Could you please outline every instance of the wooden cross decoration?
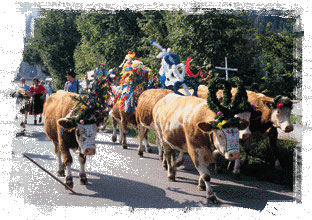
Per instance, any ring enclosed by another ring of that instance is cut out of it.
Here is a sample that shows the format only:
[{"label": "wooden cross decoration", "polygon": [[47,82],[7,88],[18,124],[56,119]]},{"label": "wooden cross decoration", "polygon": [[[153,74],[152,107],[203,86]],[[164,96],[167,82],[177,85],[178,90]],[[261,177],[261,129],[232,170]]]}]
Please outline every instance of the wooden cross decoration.
[{"label": "wooden cross decoration", "polygon": [[217,69],[225,70],[226,72],[226,80],[228,80],[228,71],[238,71],[238,69],[236,68],[228,68],[227,59],[227,57],[225,57],[225,67],[214,67]]}]

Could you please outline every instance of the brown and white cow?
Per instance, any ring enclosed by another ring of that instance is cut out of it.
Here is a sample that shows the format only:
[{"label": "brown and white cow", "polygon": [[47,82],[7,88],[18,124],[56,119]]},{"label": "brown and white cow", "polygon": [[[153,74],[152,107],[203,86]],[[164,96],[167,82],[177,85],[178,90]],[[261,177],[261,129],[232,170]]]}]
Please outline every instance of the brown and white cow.
[{"label": "brown and white cow", "polygon": [[[113,133],[112,140],[114,142],[116,142],[117,138],[117,126],[119,121],[119,130],[120,134],[119,141],[123,148],[127,150],[127,141],[126,136],[128,132],[127,130],[127,126],[129,125],[135,128],[137,127],[135,115],[135,113],[131,111],[129,112],[122,111],[119,106],[119,103],[115,103],[109,114],[112,120]],[[148,148],[150,150],[149,145]]]},{"label": "brown and white cow", "polygon": [[65,176],[65,169],[64,164],[66,167],[66,177],[65,181],[68,186],[73,187],[73,180],[71,167],[73,160],[70,153],[70,149],[79,154],[78,158],[80,165],[80,173],[79,171],[80,184],[84,185],[88,183],[85,170],[86,156],[96,154],[96,149],[95,140],[97,128],[96,124],[89,124],[85,125],[78,123],[74,123],[74,118],[71,114],[76,102],[72,97],[78,97],[78,94],[60,90],[48,98],[45,103],[43,112],[44,116],[44,129],[46,134],[52,141],[55,147],[55,152],[58,159],[58,167],[57,176]]},{"label": "brown and white cow", "polygon": [[[199,85],[197,95],[197,97],[206,100],[209,92],[207,86],[203,85]],[[245,129],[239,130],[239,136],[240,140],[249,140],[251,137],[251,132],[249,128],[249,126],[248,125]],[[235,115],[235,117],[245,120],[249,122],[250,122],[251,112],[247,111],[248,112],[243,112]],[[240,173],[240,159],[236,160],[235,161],[235,162],[233,170],[233,174],[237,177]],[[177,160],[177,166],[179,166],[183,164],[184,160],[184,156],[183,152],[180,152],[180,153]],[[223,90],[218,90],[217,94],[216,94],[219,101],[222,102],[223,96]],[[216,171],[220,172],[220,167],[217,166],[217,163],[216,165]],[[234,87],[233,91],[237,91],[236,87],[235,89]],[[180,90],[179,91],[184,94],[184,91]],[[232,98],[234,96],[236,92],[232,94]],[[214,155],[217,156],[217,154]]]},{"label": "brown and white cow", "polygon": [[[20,124],[23,129],[22,133],[23,132],[25,132],[26,128],[27,121],[27,117],[30,110],[30,103],[31,97],[29,92],[28,92],[23,88],[19,88],[19,89],[12,91],[10,94],[11,97],[16,98],[16,105],[19,109],[19,111],[23,116],[24,114],[24,119]],[[15,118],[18,119],[18,115],[17,114]]]},{"label": "brown and white cow", "polygon": [[[281,97],[279,101],[281,104],[286,103],[287,104],[277,107],[278,103],[275,103],[276,106],[274,106],[274,98],[263,95],[263,94],[247,90],[248,102],[256,107],[256,111],[253,111],[250,116],[250,124],[249,128],[252,134],[258,133],[264,135],[263,137],[269,137],[270,148],[272,153],[272,161],[269,162],[274,164],[275,168],[279,168],[280,164],[278,159],[277,142],[278,133],[277,128],[278,128],[285,132],[289,132],[293,131],[293,126],[290,121],[291,105],[296,102],[286,97]],[[245,146],[246,152],[246,157],[244,163],[248,163],[248,158],[249,152],[251,148],[252,135],[248,135],[240,138],[243,142]],[[205,99],[207,98],[208,87],[201,85],[198,89],[198,97]],[[240,174],[240,160],[236,160],[235,163],[236,170],[232,172],[236,174]],[[233,88],[231,92],[233,97],[236,93],[237,89]],[[221,93],[222,92],[218,91],[217,97],[219,98],[221,97]]]},{"label": "brown and white cow", "polygon": [[[168,181],[175,181],[176,168],[175,165],[175,150],[186,152],[189,154],[194,164],[200,175],[198,184],[198,188],[202,191],[206,187],[206,196],[208,203],[216,203],[217,201],[216,197],[210,184],[210,174],[208,169],[209,163],[215,162],[212,154],[215,147],[227,160],[234,160],[240,157],[240,148],[233,149],[233,151],[228,151],[227,146],[227,140],[223,130],[214,127],[214,119],[216,115],[213,111],[209,109],[206,101],[202,99],[192,96],[181,96],[174,94],[168,94],[165,97],[158,101],[153,109],[153,116],[155,129],[161,145],[164,149],[164,153],[168,166]],[[242,119],[239,124],[239,129],[243,129],[248,126],[248,122]],[[238,131],[234,137],[237,144],[239,141]]]},{"label": "brown and white cow", "polygon": [[[268,161],[276,168],[280,168],[280,164],[278,158],[277,140],[278,136],[278,128],[287,133],[292,132],[294,128],[290,120],[290,116],[292,107],[292,104],[296,102],[286,97],[279,96],[279,99],[266,96],[262,94],[251,91],[247,91],[248,101],[252,104],[256,106],[256,111],[251,115],[250,128],[252,134],[257,133],[264,135],[269,137],[270,148],[272,153],[272,160]],[[246,156],[245,163],[249,162],[248,161],[248,155],[251,148],[251,136],[250,139],[246,141]]]},{"label": "brown and white cow", "polygon": [[[173,91],[166,89],[151,89],[143,92],[139,97],[136,109],[136,117],[138,132],[139,145],[138,149],[138,153],[142,158],[143,156],[143,141],[145,140],[146,143],[148,143],[146,138],[148,129],[149,130],[155,130],[154,126],[153,115],[153,109],[157,102],[168,94],[173,92]],[[156,135],[156,140],[158,148],[159,155],[159,159],[162,161],[163,160],[163,156],[161,147],[159,145],[157,136]],[[145,146],[145,147],[147,151],[147,147]]]}]

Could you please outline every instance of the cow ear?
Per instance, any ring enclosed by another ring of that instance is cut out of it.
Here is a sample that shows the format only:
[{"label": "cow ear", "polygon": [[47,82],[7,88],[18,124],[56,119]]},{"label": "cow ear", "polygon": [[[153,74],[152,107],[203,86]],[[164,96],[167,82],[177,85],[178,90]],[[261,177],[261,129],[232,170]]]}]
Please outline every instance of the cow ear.
[{"label": "cow ear", "polygon": [[238,128],[239,130],[243,130],[247,128],[249,125],[249,121],[242,119],[239,121],[239,125]]},{"label": "cow ear", "polygon": [[196,125],[204,132],[208,132],[212,130],[212,125],[210,123],[204,122],[200,122]]},{"label": "cow ear", "polygon": [[70,130],[74,129],[77,125],[77,124],[74,117],[70,117],[72,118],[62,118],[57,121],[58,125],[59,125],[66,130]]},{"label": "cow ear", "polygon": [[272,100],[263,99],[262,102],[263,104],[270,108],[271,108],[274,103],[274,101]]}]

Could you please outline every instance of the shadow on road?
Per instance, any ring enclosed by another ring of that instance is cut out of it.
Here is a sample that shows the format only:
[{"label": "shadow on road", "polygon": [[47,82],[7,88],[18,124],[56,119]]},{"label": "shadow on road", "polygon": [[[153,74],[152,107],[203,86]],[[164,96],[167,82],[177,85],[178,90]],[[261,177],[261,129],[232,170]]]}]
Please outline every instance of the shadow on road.
[{"label": "shadow on road", "polygon": [[167,197],[166,198],[166,193],[163,189],[143,183],[117,177],[100,174],[98,173],[88,172],[88,175],[92,175],[100,178],[98,179],[89,179],[90,184],[86,185],[86,188],[91,191],[96,193],[92,195],[77,194],[77,196],[85,196],[90,197],[110,199],[110,200],[123,203],[123,205],[132,207],[133,208],[174,208],[197,207],[202,206],[202,204],[193,201],[189,202],[180,203]]}]

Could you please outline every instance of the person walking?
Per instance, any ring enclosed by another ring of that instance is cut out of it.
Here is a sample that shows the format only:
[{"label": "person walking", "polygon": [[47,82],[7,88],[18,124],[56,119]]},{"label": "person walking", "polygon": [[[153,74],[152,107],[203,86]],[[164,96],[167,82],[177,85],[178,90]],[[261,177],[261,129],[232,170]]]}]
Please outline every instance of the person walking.
[{"label": "person walking", "polygon": [[79,81],[75,78],[76,76],[76,74],[73,69],[71,69],[66,73],[66,77],[68,81],[65,83],[64,90],[66,91],[80,94],[81,92],[82,87],[79,83]]},{"label": "person walking", "polygon": [[33,78],[33,84],[30,88],[30,93],[32,97],[31,100],[31,108],[30,115],[34,115],[34,123],[36,126],[37,122],[37,115],[40,115],[39,122],[40,124],[41,122],[41,115],[43,111],[44,97],[45,93],[45,89],[39,82],[38,78]]}]

